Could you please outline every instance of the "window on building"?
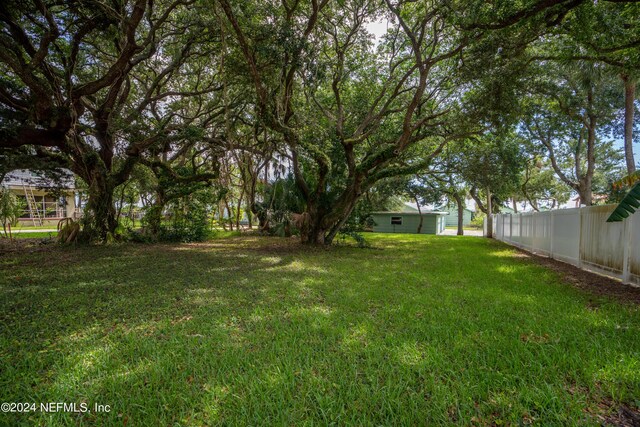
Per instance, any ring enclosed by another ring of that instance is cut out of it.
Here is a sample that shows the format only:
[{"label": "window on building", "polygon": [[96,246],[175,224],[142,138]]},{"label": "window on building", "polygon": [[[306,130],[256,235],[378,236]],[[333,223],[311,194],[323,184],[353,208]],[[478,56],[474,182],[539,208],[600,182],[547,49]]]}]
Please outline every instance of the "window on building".
[{"label": "window on building", "polygon": [[398,216],[392,216],[391,219],[391,225],[402,225],[402,217]]}]

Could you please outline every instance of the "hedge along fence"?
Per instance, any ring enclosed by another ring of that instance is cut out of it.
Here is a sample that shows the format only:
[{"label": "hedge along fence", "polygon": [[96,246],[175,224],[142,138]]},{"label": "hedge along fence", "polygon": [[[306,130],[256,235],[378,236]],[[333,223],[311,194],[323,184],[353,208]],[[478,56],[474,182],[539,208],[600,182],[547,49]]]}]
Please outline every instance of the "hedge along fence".
[{"label": "hedge along fence", "polygon": [[494,238],[534,253],[550,257],[576,266],[583,269],[593,271],[620,279],[627,284],[640,285],[640,213],[632,215],[621,222],[609,223],[605,221],[614,209],[616,205],[606,205],[542,212],[532,212],[516,214],[495,214],[493,221],[493,234]]}]

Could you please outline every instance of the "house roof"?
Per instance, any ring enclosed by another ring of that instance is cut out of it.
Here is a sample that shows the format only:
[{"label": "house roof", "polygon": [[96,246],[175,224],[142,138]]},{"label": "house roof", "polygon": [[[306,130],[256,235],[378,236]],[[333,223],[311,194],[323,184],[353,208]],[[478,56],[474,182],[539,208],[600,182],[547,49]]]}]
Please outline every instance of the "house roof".
[{"label": "house roof", "polygon": [[401,211],[404,212],[416,212],[418,211],[417,207],[413,204],[409,202],[405,202],[403,206]]},{"label": "house roof", "polygon": [[75,179],[73,174],[67,170],[61,170],[60,179],[56,181],[35,171],[19,169],[6,174],[4,178],[0,184],[5,187],[12,186],[28,186],[42,188],[56,188],[75,189]]}]

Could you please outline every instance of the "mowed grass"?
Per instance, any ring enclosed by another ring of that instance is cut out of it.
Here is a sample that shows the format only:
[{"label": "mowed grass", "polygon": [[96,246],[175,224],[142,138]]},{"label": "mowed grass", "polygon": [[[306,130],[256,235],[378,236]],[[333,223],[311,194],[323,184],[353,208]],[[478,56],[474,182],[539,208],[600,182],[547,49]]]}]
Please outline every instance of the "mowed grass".
[{"label": "mowed grass", "polygon": [[4,402],[69,402],[110,405],[110,413],[0,413],[0,425],[192,426],[209,425],[465,425],[476,424],[599,425],[607,413],[616,413],[621,404],[636,408],[640,394],[640,311],[637,307],[590,296],[559,282],[557,275],[524,259],[502,243],[480,238],[406,235],[367,235],[374,248],[337,247],[326,249],[302,247],[293,239],[234,237],[202,244],[150,245],[57,248],[51,252],[12,254],[0,257],[0,400]]},{"label": "mowed grass", "polygon": [[39,240],[48,239],[55,239],[57,235],[57,231],[53,232],[45,232],[34,231],[30,232],[20,232],[12,233],[13,239],[41,239]]}]

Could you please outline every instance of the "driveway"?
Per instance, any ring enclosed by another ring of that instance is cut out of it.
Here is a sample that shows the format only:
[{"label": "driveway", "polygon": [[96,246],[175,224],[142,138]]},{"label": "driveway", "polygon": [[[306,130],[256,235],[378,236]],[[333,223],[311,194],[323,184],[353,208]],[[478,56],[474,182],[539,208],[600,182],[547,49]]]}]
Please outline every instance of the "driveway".
[{"label": "driveway", "polygon": [[[464,236],[469,236],[482,237],[484,231],[480,230],[471,230],[465,229],[464,232]],[[447,228],[441,235],[457,235],[457,229],[451,229]]]}]

